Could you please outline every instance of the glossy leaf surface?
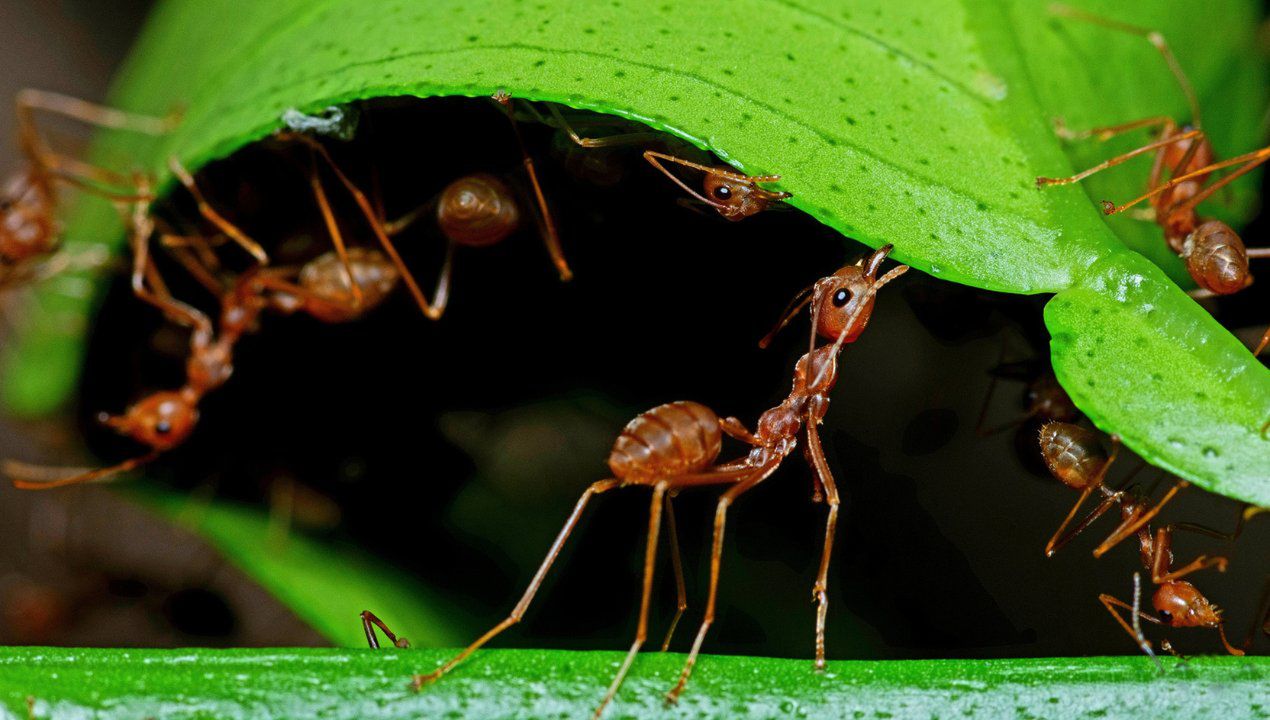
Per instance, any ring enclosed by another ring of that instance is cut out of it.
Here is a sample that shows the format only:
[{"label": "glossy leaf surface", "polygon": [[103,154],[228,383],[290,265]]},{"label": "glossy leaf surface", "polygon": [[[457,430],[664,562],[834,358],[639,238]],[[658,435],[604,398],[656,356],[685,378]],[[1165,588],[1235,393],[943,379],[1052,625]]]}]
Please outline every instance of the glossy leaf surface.
[{"label": "glossy leaf surface", "polygon": [[[616,652],[482,651],[454,674],[416,694],[406,687],[413,672],[434,667],[446,658],[446,651],[200,650],[158,651],[0,648],[0,715],[10,718],[238,718],[257,717],[334,719],[479,717],[484,719],[589,717],[623,655]],[[674,653],[649,653],[639,658],[605,718],[767,718],[918,717],[999,718],[1005,717],[1174,718],[1192,720],[1262,717],[1270,700],[1270,666],[1265,658],[1193,658],[1184,669],[1170,659],[1163,678],[1146,657],[1016,660],[936,660],[889,662],[832,661],[826,673],[813,673],[810,661],[704,655],[680,704],[666,708],[663,694],[677,676],[683,657]]]},{"label": "glossy leaf surface", "polygon": [[[1093,331],[1114,347],[1097,363],[1075,364],[1058,346],[1056,360],[1082,409],[1144,456],[1212,490],[1270,505],[1270,441],[1250,433],[1248,407],[1218,404],[1220,398],[1263,399],[1270,373],[1159,272],[1141,272],[1135,256],[1123,251],[1122,236],[1181,279],[1177,260],[1161,250],[1157,230],[1118,218],[1113,231],[1083,187],[1037,190],[1034,177],[1064,175],[1144,136],[1103,147],[1067,147],[1052,133],[1051,118],[1061,114],[1076,128],[1163,114],[1186,119],[1185,103],[1158,55],[1139,38],[1052,17],[1044,0],[801,3],[785,0],[589,4],[474,0],[416,3],[286,0],[245,5],[204,0],[171,0],[161,4],[121,77],[114,101],[130,109],[155,112],[186,105],[186,123],[159,142],[116,135],[99,150],[102,160],[126,158],[159,171],[170,153],[196,168],[278,129],[282,112],[387,95],[487,95],[495,90],[633,118],[711,149],[745,171],[782,173],[794,206],[868,244],[895,243],[897,258],[941,278],[1006,292],[1031,293],[1081,289],[1066,296],[1069,313],[1051,313],[1054,331],[1084,343]],[[1254,58],[1255,3],[1232,0],[1207,4],[1202,23],[1169,2],[1089,2],[1090,8],[1164,32],[1202,95],[1219,154],[1230,156],[1253,147],[1265,96],[1265,70]],[[7,398],[18,410],[46,410],[68,396],[81,349],[71,326],[46,323],[28,337],[12,369]],[[1107,297],[1095,296],[1110,265],[1139,276],[1157,311],[1141,331],[1154,336],[1151,355],[1127,352],[1133,337],[1082,322]],[[70,231],[76,242],[100,242],[119,237],[112,210],[87,206]],[[1096,197],[1129,198],[1141,187],[1146,167],[1141,163],[1106,174],[1088,189]],[[1212,415],[1235,420],[1217,424],[1203,442],[1176,444],[1159,431]],[[1106,381],[1108,377],[1140,377],[1185,366],[1186,383],[1142,387]],[[44,306],[53,316],[85,317],[88,301],[47,293]],[[1219,385],[1205,401],[1195,393],[1202,377]],[[1165,328],[1193,327],[1184,338]],[[1221,464],[1203,453],[1219,447]]]}]

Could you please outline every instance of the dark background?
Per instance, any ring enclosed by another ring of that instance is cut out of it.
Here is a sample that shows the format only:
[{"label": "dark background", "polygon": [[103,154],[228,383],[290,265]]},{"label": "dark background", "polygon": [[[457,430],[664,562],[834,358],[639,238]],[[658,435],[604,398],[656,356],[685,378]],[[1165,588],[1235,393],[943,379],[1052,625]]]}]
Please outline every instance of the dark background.
[{"label": "dark background", "polygon": [[[513,604],[581,488],[602,476],[611,440],[630,416],[661,402],[690,398],[748,422],[783,396],[807,335],[802,319],[768,352],[754,347],[794,292],[863,251],[797,212],[770,212],[736,225],[679,208],[674,189],[634,158],[614,158],[627,174],[616,189],[604,189],[571,172],[547,128],[529,127],[526,133],[557,214],[576,280],[561,285],[533,233],[520,233],[498,247],[459,252],[451,308],[439,324],[423,319],[403,292],[361,324],[329,327],[305,318],[271,318],[240,346],[234,380],[203,403],[203,424],[188,444],[151,467],[153,482],[264,505],[281,477],[302,484],[342,509],[339,524],[320,532],[355,541],[444,591],[490,625]],[[867,334],[848,353],[823,431],[832,467],[847,497],[831,578],[830,657],[1032,656],[1130,653],[1136,649],[1096,601],[1101,591],[1129,598],[1137,554],[1127,546],[1094,562],[1092,534],[1050,561],[1040,551],[1075,495],[1032,469],[1034,429],[977,439],[973,427],[1004,342],[1011,360],[1035,356],[1047,340],[1038,315],[1044,299],[991,295],[912,274],[884,291]],[[31,496],[0,487],[0,642],[82,645],[276,645],[321,643],[320,639],[196,539],[165,526],[102,489]],[[741,499],[730,516],[720,603],[709,651],[810,657],[814,611],[809,601],[825,508],[809,503],[809,471],[797,454],[770,480]],[[497,640],[501,646],[624,648],[634,625],[648,495],[631,489],[598,498],[524,625]],[[81,436],[96,455],[112,462],[136,450],[90,422],[99,410],[119,411],[141,393],[180,382],[182,339],[115,283],[96,326],[78,408],[53,422],[7,424],[3,455],[69,464],[92,460],[75,449]],[[505,122],[489,105],[471,100],[374,105],[374,138],[336,151],[351,172],[364,174],[368,157],[381,169],[389,211],[403,212],[464,172],[511,170],[517,159]],[[98,99],[138,24],[145,2],[0,4],[0,98],[31,85]],[[299,167],[284,149],[258,148],[210,169],[205,178],[219,207],[282,256],[321,241]],[[1227,609],[1233,636],[1248,628],[1270,561],[1270,529],[1260,520],[1230,549],[1232,571],[1196,578],[1209,597]],[[713,490],[686,493],[676,502],[693,606],[679,632],[685,648],[703,603]],[[1238,506],[1195,489],[1176,502],[1167,516],[1229,528]],[[1216,308],[1223,322],[1260,333],[1268,297],[1264,283]],[[440,239],[423,226],[401,242],[425,288],[439,262]],[[1022,384],[1002,382],[988,411],[991,425],[1020,413]],[[1217,652],[1216,638],[1199,630],[1168,634],[1186,652]],[[668,570],[661,570],[655,628],[663,627],[674,605]],[[1214,542],[1180,538],[1181,558],[1214,548]],[[348,207],[339,207],[352,242],[365,242]],[[1265,244],[1261,218],[1244,235],[1250,245]],[[0,171],[17,168],[13,152],[4,152]],[[13,134],[5,113],[0,133]]]}]

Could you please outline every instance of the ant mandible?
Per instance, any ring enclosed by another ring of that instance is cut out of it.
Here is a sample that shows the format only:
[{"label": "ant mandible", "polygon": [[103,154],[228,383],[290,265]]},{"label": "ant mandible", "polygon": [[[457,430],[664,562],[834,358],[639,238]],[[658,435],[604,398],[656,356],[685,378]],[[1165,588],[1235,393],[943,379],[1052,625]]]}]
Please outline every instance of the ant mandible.
[{"label": "ant mandible", "polygon": [[[1246,248],[1238,234],[1223,221],[1201,218],[1196,211],[1197,205],[1234,180],[1270,159],[1270,147],[1215,163],[1213,149],[1202,127],[1200,109],[1193,88],[1162,35],[1158,32],[1116,21],[1062,5],[1051,8],[1057,14],[1146,38],[1163,56],[1182,89],[1191,109],[1191,125],[1180,126],[1170,117],[1151,117],[1113,126],[1096,128],[1080,132],[1071,132],[1060,126],[1059,135],[1068,140],[1095,137],[1102,141],[1135,129],[1160,127],[1158,140],[1108,160],[1073,176],[1064,178],[1037,177],[1038,186],[1071,184],[1147,152],[1156,152],[1146,193],[1122,206],[1103,201],[1104,211],[1108,215],[1122,212],[1146,200],[1150,200],[1153,221],[1160,225],[1169,247],[1185,261],[1188,272],[1205,295],[1225,295],[1240,291],[1253,281],[1248,266],[1249,258],[1270,258],[1270,248]],[[1212,171],[1240,164],[1239,169],[1205,187]],[[1268,332],[1255,353],[1259,353],[1270,340]],[[1171,179],[1162,183],[1162,175],[1167,167]]]},{"label": "ant mandible", "polygon": [[[1113,491],[1106,487],[1105,477],[1118,452],[1118,442],[1110,455],[1103,449],[1096,433],[1074,424],[1048,423],[1041,432],[1042,452],[1054,476],[1066,485],[1082,492],[1081,497],[1046,546],[1046,557],[1053,555],[1113,506],[1120,506],[1121,524],[1093,552],[1097,558],[1124,540],[1136,534],[1139,542],[1139,557],[1157,588],[1152,599],[1158,618],[1141,613],[1137,604],[1139,592],[1135,584],[1135,604],[1131,606],[1107,594],[1100,595],[1100,601],[1149,656],[1153,654],[1138,628],[1130,627],[1115,608],[1130,609],[1134,614],[1134,626],[1138,615],[1151,622],[1172,627],[1204,627],[1217,629],[1224,647],[1232,655],[1243,655],[1242,651],[1230,645],[1225,635],[1220,611],[1194,585],[1181,579],[1196,571],[1211,568],[1224,572],[1228,563],[1226,557],[1201,555],[1180,568],[1173,570],[1172,538],[1175,530],[1183,530],[1228,541],[1238,538],[1249,512],[1241,512],[1233,532],[1224,533],[1193,523],[1171,523],[1152,531],[1149,524],[1176,494],[1189,485],[1179,480],[1158,503],[1151,504],[1145,492],[1134,487]],[[1068,533],[1062,534],[1085,500],[1096,490],[1102,493],[1104,500]]]},{"label": "ant mandible", "polygon": [[60,244],[60,231],[55,215],[59,202],[59,185],[70,185],[120,204],[144,199],[142,192],[133,186],[133,178],[53,151],[39,130],[35,113],[42,112],[68,117],[92,126],[158,135],[168,132],[177,122],[177,114],[163,119],[125,112],[55,93],[25,88],[17,94],[16,103],[19,150],[26,159],[28,167],[10,179],[0,193],[0,286],[13,284],[24,275],[23,268],[55,252]]},{"label": "ant mandible", "polygon": [[[311,186],[334,245],[343,252],[328,251],[299,268],[254,267],[244,272],[227,288],[220,286],[208,271],[193,273],[220,299],[219,327],[215,327],[205,313],[171,296],[149,253],[151,238],[158,231],[147,199],[134,205],[129,231],[133,260],[131,283],[135,295],[159,309],[169,320],[192,328],[185,384],[177,390],[157,391],[128,407],[122,415],[101,414],[98,420],[117,432],[149,448],[147,453],[111,466],[61,477],[51,477],[55,471],[8,460],[5,470],[19,489],[42,490],[104,480],[146,464],[188,440],[199,420],[198,405],[206,394],[222,386],[233,373],[233,352],[242,335],[256,330],[261,312],[270,309],[289,314],[303,311],[323,322],[344,322],[357,318],[381,302],[396,285],[396,268],[376,251],[357,248],[346,249],[315,168],[311,174]],[[217,226],[244,239],[244,247],[259,246],[239,229],[223,219]],[[148,185],[142,178],[141,185],[148,193]]]},{"label": "ant mandible", "polygon": [[[712,166],[694,162],[660,150],[646,149],[643,153],[644,159],[682,189],[696,201],[709,207],[728,220],[737,221],[766,210],[775,203],[792,197],[792,193],[773,191],[760,187],[759,183],[778,182],[782,177],[776,174],[752,176],[737,172],[727,166]],[[576,146],[593,149],[662,140],[661,134],[645,130],[639,130],[593,138],[581,137],[554,104],[547,104],[550,119],[544,117],[532,104],[525,103],[530,112],[543,123],[561,130]],[[662,160],[704,173],[701,191],[694,189],[663,165]]]},{"label": "ant mandible", "polygon": [[[667,694],[668,701],[675,702],[687,683],[707,632],[714,619],[727,508],[741,495],[769,477],[796,447],[800,431],[807,436],[809,464],[828,498],[829,510],[821,561],[812,597],[818,602],[816,621],[816,669],[825,667],[824,634],[828,600],[827,583],[830,556],[839,508],[839,496],[816,429],[827,412],[830,392],[837,380],[837,357],[844,344],[856,341],[869,322],[877,290],[909,269],[901,264],[878,278],[877,271],[891,249],[889,245],[815,283],[803,301],[792,307],[777,327],[783,326],[808,303],[812,305],[812,327],[808,352],[796,364],[793,387],[786,401],[762,414],[753,434],[737,418],[719,418],[709,407],[693,402],[674,402],[656,407],[631,420],[616,440],[608,462],[614,477],[593,483],[582,494],[521,599],[508,616],[435,671],[414,677],[415,688],[437,680],[498,634],[520,621],[592,496],[622,487],[652,487],[639,620],[635,639],[594,715],[598,718],[617,691],[647,635],[648,616],[662,508],[669,494],[687,488],[711,485],[729,485],[716,505],[712,546],[709,588],[705,614],[678,682]],[[724,433],[753,447],[745,457],[717,464]],[[832,341],[817,348],[817,336]]]}]

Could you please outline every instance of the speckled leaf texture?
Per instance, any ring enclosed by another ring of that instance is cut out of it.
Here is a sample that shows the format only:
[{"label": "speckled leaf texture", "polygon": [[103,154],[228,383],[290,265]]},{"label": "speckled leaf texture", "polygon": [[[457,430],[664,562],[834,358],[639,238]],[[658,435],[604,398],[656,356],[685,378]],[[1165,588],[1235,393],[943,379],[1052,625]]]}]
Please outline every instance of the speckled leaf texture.
[{"label": "speckled leaf texture", "polygon": [[[57,718],[211,720],[238,718],[294,718],[362,720],[396,718],[479,718],[486,720],[590,717],[622,656],[614,652],[482,650],[460,672],[417,693],[406,688],[411,673],[442,663],[447,651],[213,650],[0,649],[0,718]],[[1183,667],[1169,658],[1165,677],[1145,657],[1000,660],[836,661],[823,673],[813,673],[810,661],[714,656],[701,663],[679,705],[666,707],[663,695],[676,678],[684,656],[676,653],[648,653],[641,655],[605,717],[615,719],[654,718],[659,720],[809,718],[1050,718],[1218,720],[1265,718],[1270,707],[1270,665],[1265,658],[1194,658]]]},{"label": "speckled leaf texture", "polygon": [[[630,117],[707,147],[744,171],[780,173],[796,207],[868,245],[896,244],[895,257],[941,279],[1012,293],[1059,293],[1047,315],[1058,376],[1092,420],[1151,461],[1218,493],[1270,506],[1270,440],[1259,433],[1270,414],[1270,372],[1173,283],[1185,278],[1154,227],[1127,219],[1104,220],[1093,200],[1136,196],[1147,172],[1142,164],[1118,169],[1088,186],[1037,190],[1034,177],[1065,175],[1137,140],[1067,147],[1052,133],[1053,116],[1079,128],[1168,113],[1185,120],[1185,102],[1160,58],[1142,39],[1053,17],[1045,0],[899,0],[798,2],[787,0],[565,2],[561,0],[275,0],[245,4],[218,0],[162,1],[121,76],[112,101],[129,109],[160,113],[178,104],[187,107],[186,121],[173,135],[157,141],[115,135],[100,143],[100,159],[161,170],[168,153],[196,168],[274,131],[285,109],[315,110],[342,101],[391,95],[486,95],[501,87],[515,95]],[[1219,156],[1229,157],[1257,146],[1257,123],[1266,104],[1265,68],[1252,45],[1258,4],[1249,0],[1205,2],[1202,20],[1172,2],[1091,0],[1079,5],[1165,32],[1199,91]],[[53,287],[40,298],[47,322],[37,322],[8,364],[7,401],[17,411],[43,412],[63,402],[73,390],[83,347],[75,319],[89,317],[91,301]],[[117,242],[120,233],[111,209],[85,205],[69,233],[76,242]],[[773,239],[772,253],[797,249],[798,237]]]}]

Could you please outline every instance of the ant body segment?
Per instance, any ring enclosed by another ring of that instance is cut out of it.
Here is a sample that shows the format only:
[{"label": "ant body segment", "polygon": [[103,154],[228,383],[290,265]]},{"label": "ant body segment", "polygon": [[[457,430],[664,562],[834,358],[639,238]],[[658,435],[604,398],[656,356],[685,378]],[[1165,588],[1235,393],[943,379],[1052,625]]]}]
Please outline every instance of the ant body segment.
[{"label": "ant body segment", "polygon": [[[150,462],[189,439],[199,419],[198,405],[206,394],[222,386],[232,376],[234,348],[244,334],[256,331],[261,313],[268,309],[288,314],[303,312],[323,322],[344,322],[356,319],[382,301],[393,288],[398,277],[394,266],[376,250],[356,248],[346,249],[315,169],[312,188],[337,251],[328,251],[298,268],[255,266],[245,271],[227,287],[220,286],[206,267],[193,273],[220,301],[219,324],[215,325],[205,313],[171,296],[149,253],[151,238],[158,233],[162,244],[170,239],[187,240],[158,232],[148,199],[134,204],[129,234],[133,257],[131,283],[135,296],[159,309],[169,320],[192,329],[185,384],[175,390],[156,391],[128,407],[122,415],[99,414],[99,422],[150,449],[147,453],[114,465],[56,478],[49,469],[8,461],[5,469],[19,489],[42,490],[104,480]],[[222,218],[216,225],[230,237],[239,236],[242,247],[260,247],[243,232]],[[194,272],[198,265],[185,265]]]},{"label": "ant body segment", "polygon": [[[727,510],[738,497],[770,476],[795,449],[799,433],[806,434],[809,461],[829,504],[823,552],[812,597],[818,604],[816,619],[816,669],[825,668],[824,634],[828,600],[826,579],[839,506],[838,492],[823,452],[817,428],[828,409],[829,393],[837,379],[837,359],[843,344],[856,341],[870,319],[877,290],[909,269],[901,264],[878,278],[878,269],[891,248],[887,245],[864,259],[816,282],[779,322],[783,327],[807,304],[812,304],[812,328],[808,352],[797,362],[793,386],[787,399],[761,416],[753,433],[735,418],[720,418],[709,407],[693,402],[673,402],[653,408],[629,422],[615,442],[608,461],[614,477],[596,482],[583,492],[524,594],[508,616],[439,668],[414,678],[414,688],[436,681],[501,632],[520,621],[592,497],[617,488],[648,487],[652,489],[638,628],[634,641],[594,716],[599,717],[618,689],[647,635],[648,615],[663,505],[669,510],[671,495],[682,489],[712,485],[728,486],[716,505],[706,613],[677,684],[667,693],[667,700],[674,703],[686,685],[714,617]],[[745,456],[719,464],[723,434],[752,447]],[[816,346],[817,336],[831,342]],[[684,606],[681,589],[680,612]]]},{"label": "ant body segment", "polygon": [[16,101],[20,151],[27,161],[27,167],[8,181],[0,191],[0,286],[14,284],[29,276],[29,264],[45,259],[60,247],[60,229],[55,216],[60,200],[60,186],[65,184],[121,204],[144,199],[144,192],[134,186],[135,178],[84,162],[53,150],[40,132],[35,113],[42,112],[67,117],[92,126],[158,135],[168,132],[176,123],[176,115],[163,119],[125,112],[55,93],[25,88],[18,93]]},{"label": "ant body segment", "polygon": [[[1240,291],[1253,281],[1248,265],[1249,259],[1270,257],[1270,248],[1246,248],[1238,234],[1224,222],[1200,217],[1196,210],[1197,205],[1234,180],[1270,159],[1270,147],[1216,163],[1213,149],[1202,127],[1199,105],[1189,81],[1160,33],[1056,4],[1052,9],[1057,14],[1146,38],[1163,56],[1182,89],[1191,108],[1191,125],[1180,125],[1170,117],[1151,117],[1113,126],[1095,128],[1074,133],[1060,126],[1059,136],[1068,140],[1095,138],[1102,141],[1132,130],[1160,127],[1158,138],[1153,142],[1106,161],[1073,176],[1062,178],[1037,177],[1037,186],[1071,184],[1140,155],[1154,151],[1155,158],[1149,178],[1147,193],[1123,205],[1103,201],[1104,211],[1108,215],[1122,212],[1146,200],[1151,204],[1151,219],[1162,227],[1168,246],[1185,261],[1188,272],[1200,288],[1199,295],[1225,295]],[[1213,171],[1237,165],[1238,169],[1210,185],[1206,183]],[[1257,352],[1270,340],[1269,332]],[[1170,180],[1163,180],[1165,169],[1170,173]]]},{"label": "ant body segment", "polygon": [[[1139,543],[1139,559],[1157,588],[1150,600],[1158,615],[1153,616],[1140,612],[1138,581],[1135,574],[1135,604],[1129,605],[1108,594],[1101,594],[1099,600],[1149,656],[1153,654],[1138,625],[1138,618],[1170,627],[1204,627],[1217,629],[1224,647],[1231,655],[1242,655],[1243,651],[1230,645],[1226,638],[1220,610],[1191,583],[1181,579],[1194,572],[1209,568],[1224,571],[1228,563],[1225,557],[1200,555],[1180,568],[1174,569],[1173,532],[1183,530],[1227,541],[1237,538],[1249,513],[1241,512],[1234,531],[1226,534],[1194,523],[1173,523],[1151,530],[1150,523],[1176,494],[1189,485],[1181,480],[1152,505],[1146,493],[1135,486],[1113,491],[1106,486],[1105,477],[1118,452],[1118,442],[1110,455],[1103,449],[1095,432],[1074,425],[1054,422],[1046,425],[1041,432],[1042,453],[1054,476],[1069,487],[1081,491],[1081,497],[1045,547],[1046,556],[1050,557],[1112,507],[1119,506],[1121,523],[1093,552],[1097,558],[1124,540],[1136,535]],[[1104,499],[1068,533],[1063,533],[1088,497],[1095,492],[1100,492]],[[1116,608],[1132,611],[1133,627],[1124,620]]]},{"label": "ant body segment", "polygon": [[[392,221],[384,220],[364,194],[336,164],[324,146],[309,135],[291,132],[278,133],[280,139],[297,141],[310,147],[324,162],[354,199],[380,244],[426,317],[437,321],[448,307],[454,250],[457,246],[484,247],[499,243],[523,226],[527,207],[535,208],[533,215],[545,245],[562,281],[569,281],[573,275],[560,246],[558,233],[532,158],[525,147],[512,109],[510,96],[501,91],[493,96],[510,120],[531,190],[531,203],[526,203],[502,177],[487,173],[470,174],[453,181],[436,197]],[[435,215],[437,226],[446,239],[445,257],[430,302],[403,262],[391,240],[430,212]]]}]

